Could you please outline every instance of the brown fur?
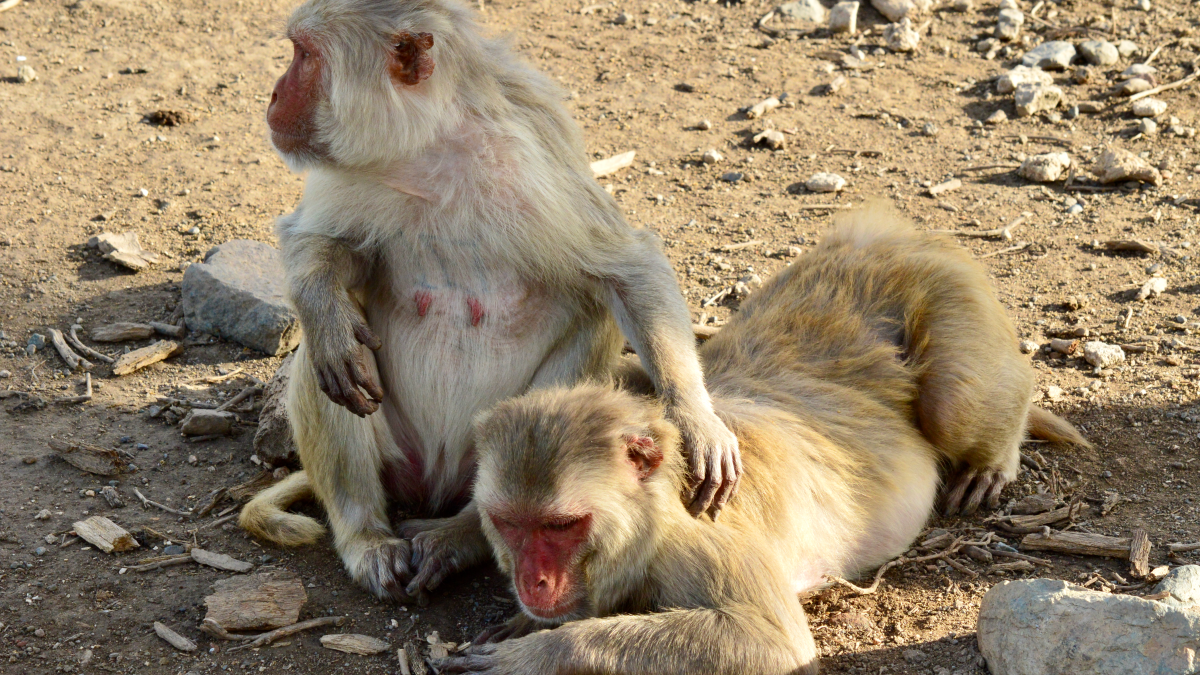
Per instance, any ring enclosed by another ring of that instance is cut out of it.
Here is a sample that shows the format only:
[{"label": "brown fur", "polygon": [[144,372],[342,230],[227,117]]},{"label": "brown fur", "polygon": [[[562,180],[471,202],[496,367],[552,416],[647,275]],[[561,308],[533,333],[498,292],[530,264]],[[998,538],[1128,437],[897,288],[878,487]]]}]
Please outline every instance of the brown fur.
[{"label": "brown fur", "polygon": [[474,470],[471,419],[504,398],[541,386],[567,385],[606,373],[618,359],[623,333],[636,347],[657,390],[668,402],[667,415],[683,431],[694,477],[704,480],[694,505],[719,509],[740,471],[736,439],[712,410],[696,354],[687,310],[669,264],[652,234],[628,226],[615,201],[593,180],[579,132],[550,82],[516,59],[504,42],[482,36],[469,11],[453,0],[308,0],[290,18],[287,33],[296,45],[294,62],[277,86],[268,117],[276,147],[292,166],[308,171],[303,199],[295,212],[280,219],[278,230],[291,298],[306,334],[294,363],[286,407],[305,472],[249,502],[239,521],[251,533],[287,546],[309,543],[322,536],[320,523],[283,509],[309,492],[325,506],[338,551],[351,575],[376,595],[405,598],[435,587],[447,574],[485,558],[488,550],[472,506],[451,518],[410,522],[396,532],[389,521],[389,504],[432,517],[466,505]]},{"label": "brown fur", "polygon": [[[716,523],[689,519],[674,497],[685,475],[676,437],[654,400],[603,384],[535,392],[500,404],[477,425],[480,465],[475,498],[500,567],[510,574],[519,560],[488,520],[499,511],[591,513],[591,532],[570,563],[588,594],[570,613],[549,622],[521,616],[509,628],[484,638],[513,638],[443,662],[443,672],[529,673],[815,673],[818,656],[796,594],[823,585],[825,575],[858,576],[904,551],[923,526],[934,504],[943,464],[978,475],[1015,475],[1017,444],[1025,431],[1032,371],[1018,352],[1015,336],[979,265],[953,245],[917,233],[875,209],[846,218],[815,249],[767,284],[701,352],[718,412],[738,436],[746,470],[741,489]],[[626,440],[631,437],[650,436],[665,453],[661,466],[648,479],[639,479],[630,469]],[[1072,438],[1070,425],[1037,410],[1037,424]]]}]

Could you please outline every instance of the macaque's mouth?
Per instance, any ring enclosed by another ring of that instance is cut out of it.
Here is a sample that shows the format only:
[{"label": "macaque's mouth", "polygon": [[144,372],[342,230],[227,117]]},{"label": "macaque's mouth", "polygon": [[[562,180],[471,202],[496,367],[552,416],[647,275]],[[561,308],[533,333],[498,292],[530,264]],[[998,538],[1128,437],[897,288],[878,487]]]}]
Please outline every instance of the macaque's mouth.
[{"label": "macaque's mouth", "polygon": [[578,609],[582,600],[582,596],[575,596],[564,600],[550,607],[540,607],[527,603],[522,600],[522,604],[529,613],[537,618],[547,620],[564,620],[568,619],[570,615]]}]

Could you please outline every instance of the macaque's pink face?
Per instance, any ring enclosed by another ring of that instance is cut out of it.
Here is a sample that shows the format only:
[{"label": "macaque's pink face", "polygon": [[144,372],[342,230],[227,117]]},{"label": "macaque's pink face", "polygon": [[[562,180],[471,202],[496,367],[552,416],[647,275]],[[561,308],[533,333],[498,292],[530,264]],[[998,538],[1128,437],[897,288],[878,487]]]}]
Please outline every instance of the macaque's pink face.
[{"label": "macaque's pink face", "polygon": [[[284,155],[330,160],[328,151],[319,138],[317,119],[318,108],[329,95],[330,88],[324,79],[330,75],[325,63],[327,45],[309,33],[296,32],[291,35],[294,51],[293,59],[288,69],[276,83],[267,112],[267,121],[272,133],[272,143]],[[419,85],[433,74],[434,62],[429,52],[435,40],[431,34],[401,32],[391,37],[388,49],[380,53],[392,84],[406,96],[405,90]]]},{"label": "macaque's pink face", "polygon": [[272,133],[272,142],[281,153],[291,155],[314,155],[319,157],[325,154],[316,139],[315,115],[318,105],[324,96],[322,53],[319,47],[311,37],[303,34],[297,34],[292,37],[294,49],[293,59],[288,69],[275,85],[267,113],[267,120]]},{"label": "macaque's pink face", "polygon": [[583,578],[581,547],[588,539],[592,519],[590,514],[542,514],[531,516],[489,513],[490,520],[507,544],[515,559],[514,584],[523,605],[535,616],[548,620],[563,617],[574,611],[586,596],[586,583]]}]

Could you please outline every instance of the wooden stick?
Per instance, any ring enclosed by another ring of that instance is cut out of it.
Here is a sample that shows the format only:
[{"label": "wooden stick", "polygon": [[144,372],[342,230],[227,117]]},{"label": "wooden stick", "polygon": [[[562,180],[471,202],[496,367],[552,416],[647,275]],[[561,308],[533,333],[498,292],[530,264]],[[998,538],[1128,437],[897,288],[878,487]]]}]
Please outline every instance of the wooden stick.
[{"label": "wooden stick", "polygon": [[95,366],[92,363],[78,355],[67,345],[62,332],[54,328],[49,328],[48,331],[50,335],[52,344],[69,367],[73,370],[81,368],[89,370]]},{"label": "wooden stick", "polygon": [[144,564],[127,567],[126,570],[141,572],[153,570],[187,563],[192,561],[190,553],[170,557],[166,559]]},{"label": "wooden stick", "polygon": [[1034,564],[1052,568],[1054,565],[1046,560],[1019,553],[1000,550],[993,548],[986,549],[995,556],[1012,558],[1017,560],[1026,561]]},{"label": "wooden stick", "polygon": [[[956,539],[953,543],[944,550],[934,554],[910,558],[902,556],[887,563],[879,568],[871,585],[864,588],[856,585],[842,578],[830,575],[824,577],[830,581],[847,587],[861,595],[874,593],[878,588],[883,576],[888,570],[907,563],[918,562],[924,562],[937,559],[947,559],[951,555],[958,552],[963,546],[971,545],[978,546],[988,546],[995,534],[988,532],[981,541],[965,541],[961,538]],[[974,576],[979,576],[968,568],[967,571]]]},{"label": "wooden stick", "polygon": [[200,526],[198,529],[207,529],[213,527],[217,527],[232,521],[236,519],[241,514],[235,513],[217,519],[213,521]]},{"label": "wooden stick", "polygon": [[1020,164],[989,164],[962,168],[959,172],[971,172],[993,170],[1001,169],[1012,170],[1020,168]]},{"label": "wooden stick", "polygon": [[1021,541],[1021,548],[1032,550],[1043,550],[1067,554],[1100,556],[1121,559],[1128,559],[1130,555],[1130,539],[1078,532],[1063,532],[1047,531],[1043,533],[1028,534]]},{"label": "wooden stick", "polygon": [[1141,529],[1137,529],[1133,533],[1130,548],[1130,572],[1133,577],[1142,579],[1150,573],[1149,558],[1151,546],[1147,532]]},{"label": "wooden stick", "polygon": [[978,256],[977,259],[982,259],[1008,253],[1017,252],[1029,248],[1031,244],[1028,242],[1019,242],[1019,244],[986,254]]},{"label": "wooden stick", "polygon": [[1185,544],[1181,543],[1169,544],[1168,548],[1171,553],[1178,553],[1195,551],[1200,550],[1200,542],[1195,542],[1197,543]]},{"label": "wooden stick", "polygon": [[243,372],[243,368],[239,367],[224,375],[210,376],[205,377],[198,380],[210,384],[220,383],[232,378]]},{"label": "wooden stick", "polygon": [[1161,52],[1163,48],[1163,45],[1158,45],[1146,59],[1143,63],[1143,65],[1150,65],[1154,60]]},{"label": "wooden stick", "polygon": [[186,327],[182,323],[178,324],[173,324],[151,321],[147,323],[158,333],[168,337],[178,338],[182,338],[186,336]]},{"label": "wooden stick", "polygon": [[[1185,86],[1200,77],[1200,70],[1199,70],[1177,81],[1159,86],[1146,91],[1135,94],[1124,99],[1127,102],[1132,102],[1165,91],[1176,89]],[[1119,105],[1120,101],[1111,106]]]},{"label": "wooden stick", "polygon": [[159,509],[172,514],[182,516],[189,517],[191,516],[191,512],[180,511],[148,499],[135,487],[133,490],[135,494],[141,502],[144,508],[149,506],[153,506]]},{"label": "wooden stick", "polygon": [[67,404],[72,404],[86,402],[92,400],[93,396],[93,392],[91,375],[90,372],[86,374],[86,393],[82,395],[70,397],[61,397],[55,400],[56,403]]},{"label": "wooden stick", "polygon": [[310,629],[331,625],[340,626],[345,623],[345,617],[340,616],[336,617],[322,617],[300,622],[261,634],[251,641],[228,649],[226,653],[247,649],[251,649],[268,645],[277,640]]},{"label": "wooden stick", "polygon": [[115,358],[111,357],[85,345],[77,338],[76,331],[83,328],[78,324],[73,324],[70,328],[67,338],[69,343],[78,351],[110,364],[115,362]]},{"label": "wooden stick", "polygon": [[810,204],[806,205],[801,205],[795,206],[799,210],[840,210],[849,209],[854,206],[850,204]]},{"label": "wooden stick", "polygon": [[176,342],[164,340],[130,352],[121,356],[113,365],[113,374],[119,376],[129,374],[182,352],[183,348]]},{"label": "wooden stick", "polygon": [[250,386],[245,388],[234,397],[215,409],[219,411],[226,411],[250,397],[256,395],[262,394],[262,388],[255,386]]},{"label": "wooden stick", "polygon": [[195,652],[198,648],[196,643],[172,630],[164,624],[157,621],[153,623],[153,629],[157,635],[176,649],[187,652]]},{"label": "wooden stick", "polygon": [[766,243],[762,240],[754,240],[735,244],[725,245],[718,247],[721,252],[731,252],[759,245]]},{"label": "wooden stick", "polygon": [[2,12],[15,7],[20,4],[21,0],[3,0],[0,4],[0,12]]}]

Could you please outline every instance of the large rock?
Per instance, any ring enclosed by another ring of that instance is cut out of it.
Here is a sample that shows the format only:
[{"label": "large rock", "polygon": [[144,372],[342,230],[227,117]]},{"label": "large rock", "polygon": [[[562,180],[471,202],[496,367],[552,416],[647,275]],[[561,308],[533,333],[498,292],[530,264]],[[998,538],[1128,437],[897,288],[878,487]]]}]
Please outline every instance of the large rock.
[{"label": "large rock", "polygon": [[912,18],[930,9],[932,5],[932,0],[871,0],[871,5],[891,22],[898,22],[905,18]]},{"label": "large rock", "polygon": [[300,467],[296,447],[284,405],[284,399],[290,377],[290,371],[295,360],[293,354],[285,358],[270,381],[266,385],[262,397],[262,408],[259,415],[257,430],[253,440],[254,452],[260,459],[273,467],[283,466]]},{"label": "large rock", "polygon": [[1079,52],[1088,63],[1099,66],[1110,66],[1116,64],[1120,59],[1120,54],[1118,48],[1110,42],[1103,40],[1088,40],[1081,43],[1078,48]]},{"label": "large rock", "polygon": [[1138,155],[1123,149],[1114,147],[1106,149],[1101,155],[1091,170],[1101,182],[1105,184],[1122,181],[1140,181],[1158,185],[1162,180],[1161,173],[1147,161]]},{"label": "large rock", "polygon": [[1200,613],[1200,565],[1188,565],[1174,568],[1154,589],[1155,594],[1166,592],[1171,593],[1169,597],[1162,599],[1163,603],[1179,609],[1189,609]]},{"label": "large rock", "polygon": [[978,644],[992,675],[1075,675],[1081,673],[1102,673],[1106,675],[1194,675],[1200,672],[1200,611],[1176,608],[1163,603],[1130,596],[1090,591],[1059,580],[1035,579],[1000,583],[989,590],[982,601],[978,624]]},{"label": "large rock", "polygon": [[1053,110],[1061,104],[1064,98],[1063,92],[1058,86],[1038,84],[1024,84],[1017,87],[1014,93],[1014,102],[1018,117],[1028,117],[1044,111]]},{"label": "large rock", "polygon": [[1075,48],[1071,43],[1063,41],[1048,41],[1028,51],[1022,59],[1022,65],[1029,67],[1039,67],[1045,70],[1064,70],[1069,67],[1076,54]]},{"label": "large rock", "polygon": [[827,15],[827,8],[818,0],[798,0],[792,2],[788,2],[780,6],[778,10],[780,14],[787,19],[798,21],[805,21],[817,23],[825,23]]},{"label": "large rock", "polygon": [[1030,67],[1019,65],[997,78],[997,92],[1001,94],[1007,94],[1015,91],[1017,87],[1026,84],[1033,84],[1049,86],[1053,84],[1053,76],[1037,67]]},{"label": "large rock", "polygon": [[271,355],[278,355],[292,350],[298,345],[301,335],[298,318],[286,301],[284,273],[277,250],[263,243],[246,240],[233,240],[212,248],[206,255],[204,262],[187,267],[182,284],[182,296],[185,320],[189,329],[214,334]]}]

